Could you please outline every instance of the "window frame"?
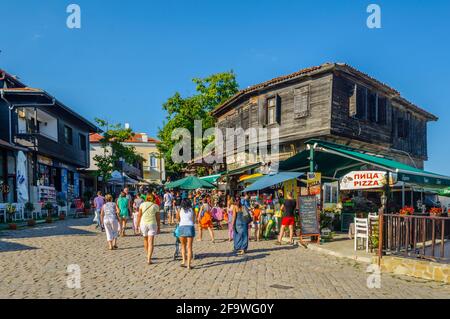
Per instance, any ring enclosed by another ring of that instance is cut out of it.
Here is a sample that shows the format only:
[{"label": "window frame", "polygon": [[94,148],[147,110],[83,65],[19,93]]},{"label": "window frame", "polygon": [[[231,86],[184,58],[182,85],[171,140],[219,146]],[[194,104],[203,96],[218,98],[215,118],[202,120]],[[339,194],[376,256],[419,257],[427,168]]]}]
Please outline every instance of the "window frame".
[{"label": "window frame", "polygon": [[[73,131],[72,127],[68,126],[69,125],[64,125],[63,131],[64,135],[64,140],[65,144],[73,146]],[[68,129],[67,132],[68,132],[71,134],[67,136],[66,137],[66,129]]]}]

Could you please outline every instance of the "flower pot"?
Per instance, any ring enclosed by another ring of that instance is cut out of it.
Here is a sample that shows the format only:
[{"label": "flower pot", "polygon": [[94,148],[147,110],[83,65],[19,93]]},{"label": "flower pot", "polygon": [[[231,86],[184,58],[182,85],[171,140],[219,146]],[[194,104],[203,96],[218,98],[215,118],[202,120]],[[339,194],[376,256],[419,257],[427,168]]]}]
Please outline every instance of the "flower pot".
[{"label": "flower pot", "polygon": [[17,225],[12,223],[13,224],[9,224],[9,229],[12,230],[17,230]]},{"label": "flower pot", "polygon": [[59,216],[59,220],[65,220],[65,214],[60,214]]},{"label": "flower pot", "polygon": [[53,220],[50,216],[48,217],[47,217],[45,221],[47,222],[45,223],[49,223],[49,224],[53,222]]},{"label": "flower pot", "polygon": [[36,221],[33,219],[27,221],[27,225],[30,227],[34,227],[36,225]]}]

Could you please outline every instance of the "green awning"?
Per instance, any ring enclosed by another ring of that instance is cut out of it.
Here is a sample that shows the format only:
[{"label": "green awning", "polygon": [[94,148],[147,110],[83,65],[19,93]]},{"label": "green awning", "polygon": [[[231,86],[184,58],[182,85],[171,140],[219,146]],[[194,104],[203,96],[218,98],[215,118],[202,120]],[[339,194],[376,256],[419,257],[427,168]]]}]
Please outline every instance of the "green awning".
[{"label": "green awning", "polygon": [[[306,142],[311,147],[315,147],[314,152],[314,162],[316,166],[316,171],[321,172],[323,177],[336,180],[348,173],[355,170],[367,169],[368,167],[372,167],[396,173],[398,177],[398,181],[406,182],[410,184],[431,186],[438,188],[442,188],[450,186],[450,177],[445,176],[425,171],[391,159],[386,157],[341,145],[319,140],[311,140]],[[280,164],[280,170],[287,171],[307,171],[309,168],[309,162],[310,150],[305,150],[290,158]]]},{"label": "green awning", "polygon": [[212,184],[215,184],[217,181],[222,175],[223,174],[214,174],[216,175],[212,175],[201,177],[200,178],[200,179],[208,182]]},{"label": "green awning", "polygon": [[226,174],[229,175],[236,175],[241,174],[259,167],[261,166],[261,163],[254,163],[256,164],[252,164],[236,169],[227,171]]},{"label": "green awning", "polygon": [[172,189],[177,188],[187,190],[193,190],[202,188],[207,189],[211,189],[216,187],[210,183],[206,181],[202,180],[195,176],[188,176],[188,177],[175,181],[164,186],[167,189]]}]

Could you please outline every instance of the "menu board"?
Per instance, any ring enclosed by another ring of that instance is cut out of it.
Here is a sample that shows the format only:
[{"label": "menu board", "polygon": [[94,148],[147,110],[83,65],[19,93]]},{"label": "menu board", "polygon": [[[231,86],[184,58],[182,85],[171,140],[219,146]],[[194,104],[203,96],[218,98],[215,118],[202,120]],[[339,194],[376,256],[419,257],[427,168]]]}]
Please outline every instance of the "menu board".
[{"label": "menu board", "polygon": [[301,231],[301,236],[316,235],[320,235],[320,227],[318,218],[317,207],[317,196],[299,196],[299,211]]}]

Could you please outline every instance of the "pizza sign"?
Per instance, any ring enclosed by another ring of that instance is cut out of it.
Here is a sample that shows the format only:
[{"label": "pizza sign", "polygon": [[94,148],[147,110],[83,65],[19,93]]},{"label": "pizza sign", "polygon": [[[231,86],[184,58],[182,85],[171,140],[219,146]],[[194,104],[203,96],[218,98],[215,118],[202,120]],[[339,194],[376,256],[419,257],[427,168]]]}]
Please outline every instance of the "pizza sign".
[{"label": "pizza sign", "polygon": [[[347,174],[341,179],[340,188],[342,190],[372,189],[381,188],[386,185],[386,172],[380,171],[355,171]],[[395,183],[393,176],[391,176],[390,185]]]}]

